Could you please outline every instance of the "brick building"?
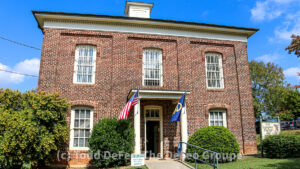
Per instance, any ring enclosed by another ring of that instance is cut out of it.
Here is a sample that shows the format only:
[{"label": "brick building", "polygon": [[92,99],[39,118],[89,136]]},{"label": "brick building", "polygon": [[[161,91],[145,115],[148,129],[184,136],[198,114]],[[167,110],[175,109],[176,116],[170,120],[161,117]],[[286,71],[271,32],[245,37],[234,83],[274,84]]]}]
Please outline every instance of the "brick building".
[{"label": "brick building", "polygon": [[[151,19],[150,15],[153,4],[132,2],[127,1],[125,11],[129,17],[38,11],[32,11],[44,35],[41,59],[38,90],[49,92],[60,92],[62,96],[67,97],[72,105],[67,119],[71,130],[70,140],[68,149],[72,156],[75,152],[87,152],[87,139],[94,123],[105,117],[117,117],[128,100],[136,90],[140,89],[139,102],[131,113],[129,119],[134,122],[135,140],[134,153],[142,153],[149,151],[156,153],[161,157],[168,157],[168,152],[175,152],[181,136],[183,141],[187,140],[196,130],[204,126],[215,125],[225,126],[235,135],[240,145],[242,154],[256,153],[256,144],[255,121],[253,108],[247,51],[247,39],[257,31],[258,29],[210,24],[156,19]],[[168,123],[179,99],[186,91],[186,107],[180,123]],[[88,163],[88,159],[84,160],[73,158],[68,163],[72,165],[82,165]]]}]

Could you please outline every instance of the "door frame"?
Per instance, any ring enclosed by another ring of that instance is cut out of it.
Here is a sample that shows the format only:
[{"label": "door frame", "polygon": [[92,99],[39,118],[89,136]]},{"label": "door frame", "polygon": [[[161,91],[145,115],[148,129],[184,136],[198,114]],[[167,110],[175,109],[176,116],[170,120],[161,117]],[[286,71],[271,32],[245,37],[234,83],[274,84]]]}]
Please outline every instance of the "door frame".
[{"label": "door frame", "polygon": [[[163,110],[162,106],[152,105],[148,105],[144,107],[144,146],[145,144],[144,149],[145,156],[146,158],[147,146],[147,141],[146,143],[147,135],[147,121],[159,121],[160,135],[160,158],[163,158]],[[153,117],[147,118],[146,115],[146,110],[148,110],[149,109],[158,109],[159,111],[159,118]]]}]

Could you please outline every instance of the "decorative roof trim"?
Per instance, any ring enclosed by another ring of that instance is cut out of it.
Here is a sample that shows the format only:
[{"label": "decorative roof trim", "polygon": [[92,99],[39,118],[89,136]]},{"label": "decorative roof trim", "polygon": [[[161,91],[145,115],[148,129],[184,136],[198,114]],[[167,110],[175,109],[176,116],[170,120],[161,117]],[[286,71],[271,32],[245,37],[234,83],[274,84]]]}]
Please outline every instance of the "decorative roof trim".
[{"label": "decorative roof trim", "polygon": [[99,22],[117,24],[126,24],[131,25],[136,24],[142,26],[157,26],[164,27],[168,29],[186,29],[208,31],[212,31],[228,33],[244,35],[247,35],[247,39],[259,30],[254,28],[239,27],[223,25],[211,24],[203,23],[189,22],[169,20],[146,18],[125,17],[121,16],[99,15],[90,14],[70,13],[59,12],[39,11],[32,11],[33,14],[38,23],[39,28],[43,30],[44,21],[47,20],[82,21]]}]

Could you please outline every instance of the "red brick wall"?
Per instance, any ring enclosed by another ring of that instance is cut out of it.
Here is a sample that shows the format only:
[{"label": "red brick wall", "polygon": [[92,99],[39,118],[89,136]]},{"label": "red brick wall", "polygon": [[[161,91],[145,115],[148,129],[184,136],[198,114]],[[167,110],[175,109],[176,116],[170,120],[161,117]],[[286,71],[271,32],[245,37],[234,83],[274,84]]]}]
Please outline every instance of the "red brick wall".
[{"label": "red brick wall", "polygon": [[[52,29],[44,29],[44,39],[41,60],[41,64],[38,89],[47,92],[59,92],[70,100],[73,106],[90,106],[94,107],[94,122],[104,117],[117,117],[125,104],[128,93],[132,88],[172,90],[187,90],[192,93],[186,97],[187,102],[188,124],[189,135],[192,135],[197,129],[208,125],[208,111],[212,108],[223,108],[227,110],[227,123],[228,127],[237,138],[241,148],[241,152],[245,154],[256,153],[256,137],[254,121],[255,121],[252,103],[249,69],[247,51],[247,43],[243,42],[226,41],[179,37],[107,32]],[[89,44],[97,46],[96,70],[95,85],[87,85],[73,84],[73,78],[75,47],[80,44]],[[163,50],[163,87],[148,87],[142,86],[142,52],[144,48],[158,48]],[[206,88],[205,71],[205,52],[218,52],[222,54],[223,58],[224,84],[225,88],[221,90],[209,90]],[[169,134],[167,129],[163,136],[166,136],[164,149],[173,151],[169,143],[168,137],[173,137],[174,131]],[[164,120],[164,125],[168,125],[170,130],[180,130],[175,126],[169,125],[168,120]],[[177,136],[172,146],[177,146],[180,136],[177,132]],[[164,109],[164,115],[169,116],[173,111],[168,108],[169,113]],[[141,136],[145,135],[142,128]],[[70,119],[68,116],[68,123]]]}]

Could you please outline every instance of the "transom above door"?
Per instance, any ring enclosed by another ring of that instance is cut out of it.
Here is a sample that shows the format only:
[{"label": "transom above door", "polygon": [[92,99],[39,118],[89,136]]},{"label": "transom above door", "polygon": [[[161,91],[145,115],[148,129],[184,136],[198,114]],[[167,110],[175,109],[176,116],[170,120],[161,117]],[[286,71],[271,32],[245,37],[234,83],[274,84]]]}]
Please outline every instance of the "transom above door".
[{"label": "transom above door", "polygon": [[153,119],[158,118],[159,120],[160,116],[160,112],[159,108],[146,108],[145,113],[145,117],[148,119]]}]

